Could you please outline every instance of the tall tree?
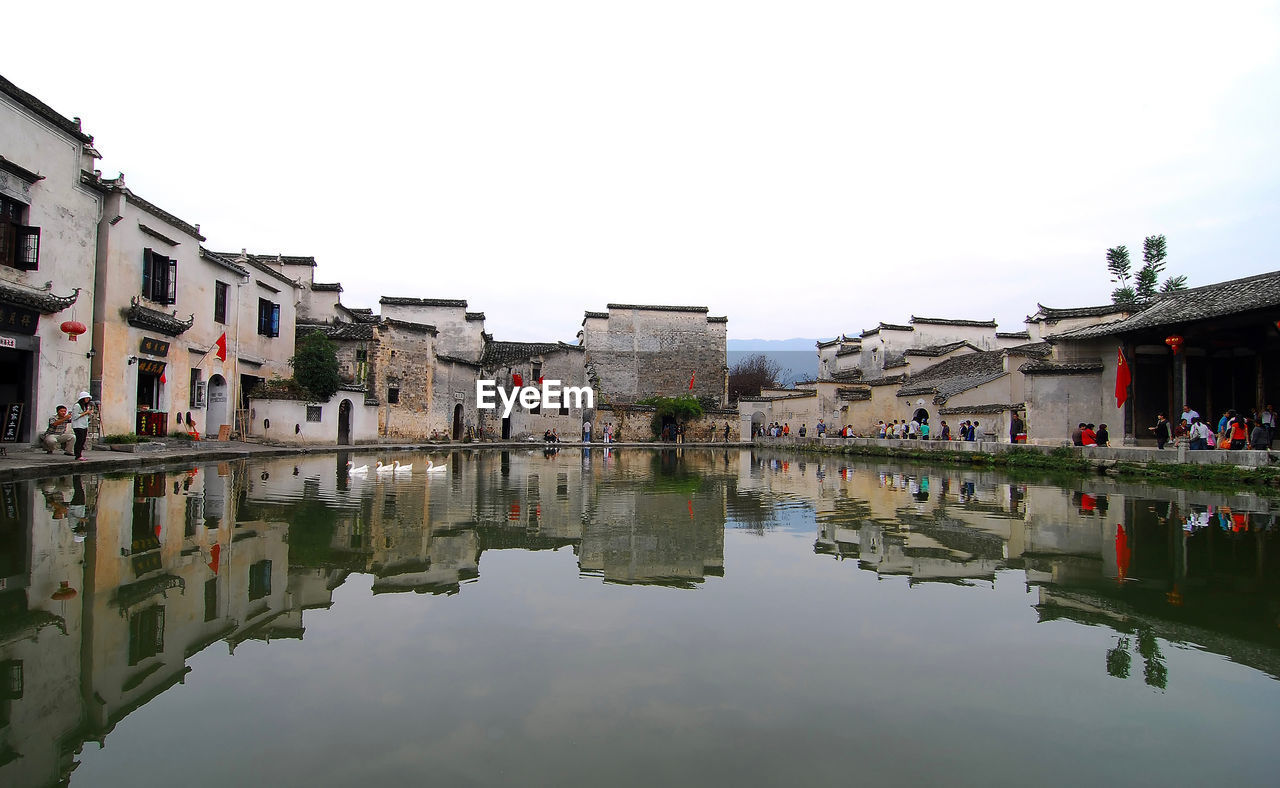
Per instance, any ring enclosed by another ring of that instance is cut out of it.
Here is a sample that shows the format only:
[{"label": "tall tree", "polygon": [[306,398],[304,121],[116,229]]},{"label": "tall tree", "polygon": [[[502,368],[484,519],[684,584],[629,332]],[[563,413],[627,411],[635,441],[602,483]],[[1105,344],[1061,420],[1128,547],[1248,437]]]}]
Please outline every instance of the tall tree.
[{"label": "tall tree", "polygon": [[739,360],[729,369],[729,397],[732,402],[743,396],[758,396],[763,388],[777,387],[782,372],[780,365],[762,353],[754,353]]},{"label": "tall tree", "polygon": [[1143,265],[1131,277],[1131,263],[1126,246],[1119,246],[1107,250],[1107,267],[1113,282],[1119,285],[1112,293],[1113,304],[1132,304],[1154,298],[1159,294],[1179,291],[1187,289],[1187,279],[1185,275],[1169,276],[1161,284],[1160,277],[1164,271],[1167,254],[1167,242],[1164,234],[1145,237],[1143,245]]},{"label": "tall tree", "polygon": [[335,343],[319,331],[315,331],[298,343],[295,354],[289,362],[293,368],[295,381],[320,401],[326,401],[337,391],[340,382]]},{"label": "tall tree", "polygon": [[1154,235],[1145,237],[1143,247],[1143,265],[1137,273],[1135,280],[1135,288],[1138,298],[1145,300],[1153,298],[1156,294],[1160,275],[1164,270],[1167,253],[1166,239],[1164,235]]},{"label": "tall tree", "polygon": [[1111,275],[1111,281],[1119,285],[1112,293],[1113,304],[1130,303],[1136,301],[1137,297],[1133,287],[1129,284],[1131,276],[1131,263],[1128,251],[1126,246],[1121,245],[1107,250],[1106,257],[1108,270]]}]

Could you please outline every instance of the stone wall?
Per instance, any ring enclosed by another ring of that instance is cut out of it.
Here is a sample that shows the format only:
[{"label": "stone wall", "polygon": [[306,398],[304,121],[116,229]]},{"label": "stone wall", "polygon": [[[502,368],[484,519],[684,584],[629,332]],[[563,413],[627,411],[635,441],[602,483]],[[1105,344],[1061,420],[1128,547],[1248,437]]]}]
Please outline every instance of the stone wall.
[{"label": "stone wall", "polygon": [[607,318],[591,317],[585,320],[582,334],[588,371],[600,397],[609,402],[628,403],[654,396],[672,397],[689,394],[699,397],[709,397],[724,405],[727,388],[727,370],[726,357],[727,323],[708,316],[706,307],[630,307],[610,305]]},{"label": "stone wall", "polygon": [[377,340],[370,349],[369,374],[373,393],[379,404],[378,435],[386,437],[418,439],[429,437],[432,425],[431,414],[433,377],[435,372],[434,335],[427,327],[398,321],[384,321],[376,329]]},{"label": "stone wall", "polygon": [[[641,406],[631,407],[616,405],[605,405],[597,409],[593,422],[593,441],[600,441],[605,424],[613,424],[616,442],[659,442],[659,437],[654,435],[652,427],[654,408]],[[730,431],[729,441],[738,441],[742,439],[742,427],[737,409],[716,409],[704,412],[703,416],[685,423],[685,442],[708,442],[714,430],[714,442],[724,441],[724,425],[728,424]]]}]

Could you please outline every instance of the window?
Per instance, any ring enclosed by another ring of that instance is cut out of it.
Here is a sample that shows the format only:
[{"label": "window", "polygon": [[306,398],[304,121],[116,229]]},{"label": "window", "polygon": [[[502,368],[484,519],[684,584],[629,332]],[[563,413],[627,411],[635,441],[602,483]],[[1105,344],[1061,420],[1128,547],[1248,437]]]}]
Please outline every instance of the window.
[{"label": "window", "polygon": [[399,388],[388,388],[387,398],[388,404],[398,404],[400,391]]},{"label": "window", "polygon": [[144,660],[155,656],[164,650],[164,608],[159,605],[132,615],[130,619],[129,634],[129,665],[133,666]]},{"label": "window", "polygon": [[172,304],[176,302],[176,288],[177,264],[175,260],[159,254],[150,249],[144,249],[142,296],[147,299],[160,304]]},{"label": "window", "polygon": [[316,405],[308,405],[306,408],[306,422],[321,422],[322,418],[322,406]]},{"label": "window", "polygon": [[260,298],[258,312],[258,334],[269,337],[279,337],[280,305]]},{"label": "window", "polygon": [[206,384],[202,379],[203,370],[199,369],[190,369],[189,400],[190,407],[198,409],[205,407],[206,391]]},{"label": "window", "polygon": [[362,346],[355,349],[355,383],[359,384],[363,384],[367,381],[368,371],[368,349]]},{"label": "window", "polygon": [[25,226],[24,222],[28,208],[23,204],[0,194],[0,265],[25,270],[36,270],[38,265],[40,228]]},{"label": "window", "polygon": [[252,601],[268,596],[271,592],[271,576],[272,562],[268,560],[262,560],[251,565],[249,569],[249,587],[248,598]]},{"label": "window", "polygon": [[229,290],[229,284],[219,281],[215,281],[214,319],[216,323],[227,324],[227,305]]},{"label": "window", "polygon": [[204,620],[207,622],[215,620],[217,616],[218,586],[218,578],[214,577],[206,581],[204,588]]}]

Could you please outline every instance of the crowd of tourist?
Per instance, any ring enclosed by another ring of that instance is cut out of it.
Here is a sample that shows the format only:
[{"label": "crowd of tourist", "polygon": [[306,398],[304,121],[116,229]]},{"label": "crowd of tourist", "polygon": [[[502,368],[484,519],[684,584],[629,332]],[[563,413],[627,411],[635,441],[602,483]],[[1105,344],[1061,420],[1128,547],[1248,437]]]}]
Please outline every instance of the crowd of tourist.
[{"label": "crowd of tourist", "polygon": [[1164,449],[1171,442],[1175,446],[1185,439],[1188,449],[1195,450],[1224,449],[1229,450],[1266,450],[1271,447],[1277,423],[1277,415],[1273,406],[1269,404],[1263,408],[1254,410],[1247,415],[1230,408],[1217,420],[1216,429],[1212,421],[1203,419],[1200,414],[1188,405],[1183,405],[1183,412],[1177,426],[1171,425],[1164,413],[1158,415],[1156,424],[1148,429],[1154,433],[1158,448]]}]

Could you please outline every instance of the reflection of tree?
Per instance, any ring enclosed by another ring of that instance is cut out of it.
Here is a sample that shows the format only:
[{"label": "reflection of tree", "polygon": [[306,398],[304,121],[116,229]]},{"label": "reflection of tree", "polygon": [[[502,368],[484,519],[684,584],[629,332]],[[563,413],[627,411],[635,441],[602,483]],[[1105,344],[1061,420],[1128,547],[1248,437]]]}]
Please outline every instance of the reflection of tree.
[{"label": "reflection of tree", "polygon": [[1149,629],[1141,629],[1138,634],[1138,649],[1144,660],[1144,680],[1150,686],[1165,689],[1167,685],[1168,673],[1154,633]]},{"label": "reflection of tree", "polygon": [[1113,677],[1122,678],[1128,678],[1130,674],[1131,656],[1128,650],[1130,642],[1128,637],[1118,637],[1117,645],[1106,652],[1107,673]]},{"label": "reflection of tree", "polygon": [[[1146,684],[1162,690],[1167,688],[1168,672],[1154,631],[1148,628],[1140,628],[1137,634],[1136,650],[1144,659],[1143,675]],[[1124,679],[1129,677],[1132,659],[1130,652],[1132,640],[1127,636],[1118,636],[1116,645],[1106,652],[1106,672],[1111,676]]]}]

